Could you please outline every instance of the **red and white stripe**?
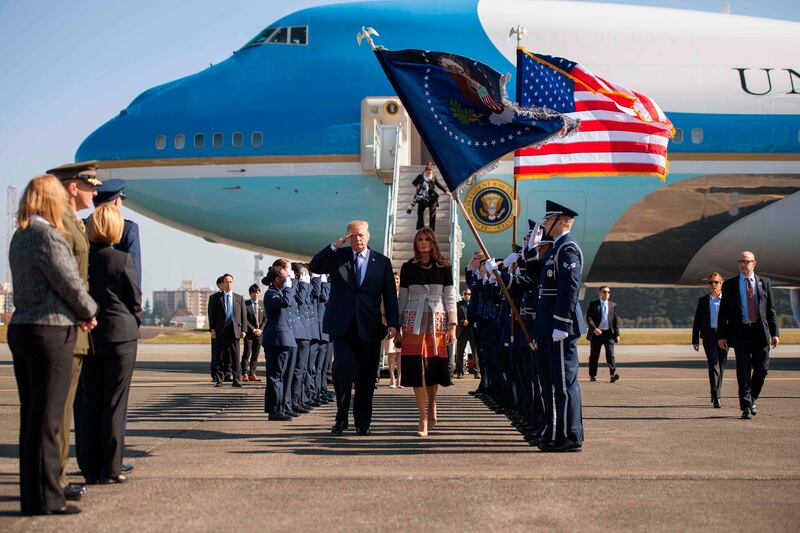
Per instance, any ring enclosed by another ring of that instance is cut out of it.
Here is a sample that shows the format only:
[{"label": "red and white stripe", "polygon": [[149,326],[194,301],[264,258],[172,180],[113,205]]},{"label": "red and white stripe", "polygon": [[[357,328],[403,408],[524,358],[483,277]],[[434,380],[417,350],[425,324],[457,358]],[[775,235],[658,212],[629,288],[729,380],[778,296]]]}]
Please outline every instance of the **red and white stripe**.
[{"label": "red and white stripe", "polygon": [[628,174],[656,174],[663,178],[667,171],[667,153],[668,141],[673,131],[672,124],[654,101],[644,95],[637,93],[593,75],[577,64],[569,73],[582,83],[575,82],[575,103],[576,111],[565,115],[581,121],[578,131],[568,136],[555,139],[538,148],[526,147],[515,152],[515,178],[520,179],[559,176],[571,177]]}]

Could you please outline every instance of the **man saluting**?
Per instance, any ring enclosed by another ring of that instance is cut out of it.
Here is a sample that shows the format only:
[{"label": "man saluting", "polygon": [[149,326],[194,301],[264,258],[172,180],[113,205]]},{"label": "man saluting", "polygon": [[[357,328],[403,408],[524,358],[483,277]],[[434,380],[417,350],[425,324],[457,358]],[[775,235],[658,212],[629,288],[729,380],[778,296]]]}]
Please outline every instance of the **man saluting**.
[{"label": "man saluting", "polygon": [[[348,223],[346,234],[316,254],[308,266],[312,272],[330,275],[331,288],[323,323],[323,331],[329,334],[334,346],[333,379],[337,402],[336,421],[332,429],[332,434],[342,434],[348,424],[351,389],[354,382],[353,414],[357,435],[370,435],[374,381],[379,365],[381,341],[385,336],[390,339],[395,336],[398,325],[398,303],[391,261],[386,257],[368,248],[370,235],[367,221],[356,220]],[[384,305],[388,334],[381,320],[381,300]],[[343,246],[349,241],[350,247]]]}]

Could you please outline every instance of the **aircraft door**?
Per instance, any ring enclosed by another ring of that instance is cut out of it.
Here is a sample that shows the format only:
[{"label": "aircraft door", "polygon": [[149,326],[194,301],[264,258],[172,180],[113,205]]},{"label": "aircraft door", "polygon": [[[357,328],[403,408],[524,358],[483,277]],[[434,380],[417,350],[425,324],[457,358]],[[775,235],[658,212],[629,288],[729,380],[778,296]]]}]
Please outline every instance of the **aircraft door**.
[{"label": "aircraft door", "polygon": [[397,127],[394,125],[381,125],[380,134],[380,147],[379,170],[386,171],[392,171],[394,166],[397,155],[395,152],[396,148],[397,134]]}]

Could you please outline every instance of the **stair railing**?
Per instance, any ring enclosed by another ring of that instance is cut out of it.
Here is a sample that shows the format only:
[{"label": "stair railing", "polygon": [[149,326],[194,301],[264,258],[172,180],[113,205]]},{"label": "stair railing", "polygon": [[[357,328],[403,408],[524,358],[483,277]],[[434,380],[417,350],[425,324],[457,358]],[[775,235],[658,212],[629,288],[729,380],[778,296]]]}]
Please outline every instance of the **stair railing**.
[{"label": "stair railing", "polygon": [[400,150],[402,143],[401,137],[402,131],[402,124],[397,124],[396,129],[394,152],[394,162],[392,172],[392,183],[387,204],[387,212],[385,224],[384,255],[391,260],[393,256],[394,237],[396,228],[400,171]]}]

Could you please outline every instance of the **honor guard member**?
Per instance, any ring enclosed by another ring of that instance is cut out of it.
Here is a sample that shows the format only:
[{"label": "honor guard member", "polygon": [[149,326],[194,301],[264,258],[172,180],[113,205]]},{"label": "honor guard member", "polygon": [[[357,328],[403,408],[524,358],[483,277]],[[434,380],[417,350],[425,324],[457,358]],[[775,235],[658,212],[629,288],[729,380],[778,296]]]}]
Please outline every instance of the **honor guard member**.
[{"label": "honor guard member", "polygon": [[[63,221],[65,232],[64,236],[76,260],[81,277],[88,291],[88,276],[89,242],[85,232],[85,225],[76,212],[92,206],[92,200],[96,194],[96,187],[102,183],[96,176],[96,161],[90,161],[64,165],[47,171],[47,173],[57,177],[67,191],[68,207],[64,210]],[[81,399],[77,390],[84,356],[88,355],[90,348],[89,334],[77,328],[77,340],[72,365],[72,371],[62,424],[58,436],[61,449],[60,459],[61,463],[61,484],[68,500],[79,500],[86,491],[84,487],[69,484],[66,475],[66,465],[68,460],[70,435],[73,419],[73,408],[76,403],[79,407]],[[76,426],[76,448],[79,454],[81,434],[80,428]]]},{"label": "honor guard member", "polygon": [[570,232],[576,212],[548,199],[544,219],[545,237],[553,237],[553,245],[545,256],[539,279],[540,295],[537,303],[536,334],[544,368],[551,383],[554,402],[554,424],[547,438],[539,447],[544,452],[580,451],[584,437],[582,420],[580,388],[578,382],[578,361],[577,340],[580,335],[580,324],[577,311],[578,297],[582,271],[582,252]]},{"label": "honor guard member", "polygon": [[[125,218],[123,232],[120,242],[114,245],[113,248],[127,253],[131,255],[138,275],[139,286],[141,286],[142,279],[141,252],[138,224]],[[121,209],[123,202],[126,198],[124,190],[126,186],[126,181],[121,179],[111,179],[104,182],[96,188],[97,194],[93,200],[95,208],[104,203],[113,203],[117,208]]]}]

